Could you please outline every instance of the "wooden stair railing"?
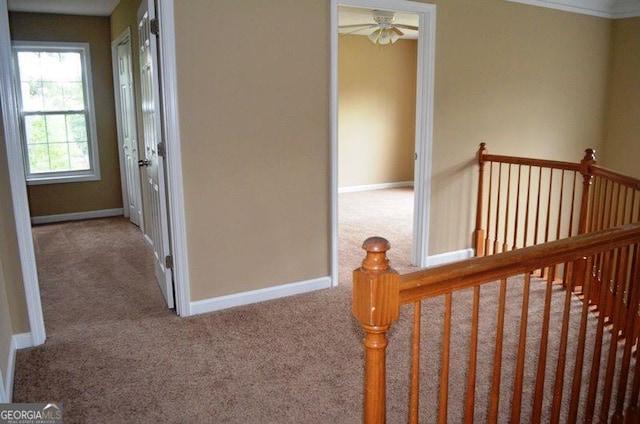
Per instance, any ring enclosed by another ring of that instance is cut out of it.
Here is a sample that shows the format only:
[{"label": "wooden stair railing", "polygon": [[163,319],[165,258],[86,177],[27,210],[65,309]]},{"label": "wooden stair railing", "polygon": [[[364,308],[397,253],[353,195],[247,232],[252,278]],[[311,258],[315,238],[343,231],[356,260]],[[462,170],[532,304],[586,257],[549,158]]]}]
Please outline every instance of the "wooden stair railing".
[{"label": "wooden stair railing", "polygon": [[[410,423],[419,423],[425,381],[421,364],[421,321],[433,318],[427,299],[444,298],[442,338],[438,363],[431,357],[429,363],[440,369],[439,392],[430,412],[437,413],[439,423],[448,423],[450,411],[461,411],[465,424],[481,417],[482,422],[508,422],[501,410],[508,404],[509,422],[574,422],[578,419],[587,422],[635,423],[639,419],[640,367],[632,350],[637,340],[629,336],[623,342],[608,336],[606,315],[600,312],[596,320],[585,301],[579,309],[579,313],[571,312],[575,281],[583,281],[587,293],[595,280],[591,271],[597,262],[603,276],[614,277],[616,290],[627,289],[626,306],[621,296],[607,300],[609,314],[618,318],[611,321],[612,331],[630,334],[639,326],[640,280],[640,222],[579,235],[523,248],[400,275],[390,267],[386,255],[390,242],[378,237],[368,239],[362,247],[368,252],[361,267],[353,272],[353,313],[364,329],[365,364],[364,423],[384,423],[386,419],[386,364],[387,332],[400,315],[401,305],[413,305],[413,335],[407,416]],[[488,405],[482,411],[477,404],[477,374],[488,364],[477,364],[477,355],[480,344],[493,343],[494,349]],[[498,281],[500,286],[495,309],[495,340],[479,340],[479,322],[487,313],[479,313],[481,296]],[[461,361],[460,355],[452,354],[451,337],[460,326],[470,327],[465,382],[451,383],[450,371],[453,361]],[[544,285],[544,311],[538,335],[528,326],[530,293],[535,283]],[[470,311],[469,322],[453,322],[452,307],[463,290],[473,290],[471,305],[464,304],[463,309]],[[505,309],[514,305],[513,294],[509,292],[509,306],[505,297],[512,287],[522,287],[522,298],[517,319],[505,315]],[[551,309],[552,299],[559,294],[555,280],[560,280],[567,289],[559,291],[562,301],[561,322],[552,321]],[[505,326],[519,320],[519,341],[513,346],[506,346]],[[524,399],[525,375],[535,375],[535,390],[530,399]],[[466,388],[461,396],[464,405],[452,406],[450,392],[460,386]],[[527,355],[532,348],[536,352],[533,373],[525,373]],[[508,377],[513,379],[512,393],[501,393],[501,380]],[[548,269],[543,279],[535,279],[532,275],[537,269]],[[573,321],[579,318],[578,335],[570,335]],[[540,342],[530,347],[531,337]],[[569,351],[572,339],[578,344]],[[608,286],[601,285],[601,296]],[[584,260],[587,266],[578,266]],[[551,390],[545,398],[545,389]],[[552,372],[547,371],[553,362]]]},{"label": "wooden stair railing", "polygon": [[[484,256],[559,239],[640,221],[640,180],[627,176],[597,165],[594,149],[586,149],[584,158],[578,163],[535,159],[488,154],[485,143],[481,143],[478,153],[479,172],[474,245],[477,256]],[[603,310],[609,320],[615,319],[611,312],[611,307],[620,296],[626,306],[630,295],[629,287],[617,288],[613,281],[620,277],[602,274],[602,266],[607,257],[600,255],[593,261],[591,272],[593,282],[588,292],[583,293],[584,280],[576,281],[574,288],[594,309]],[[586,260],[575,264],[581,272],[586,265]],[[626,256],[612,258],[617,261],[627,261]],[[607,285],[607,290],[599,290],[602,284]],[[625,337],[625,332],[621,331],[619,337]],[[621,273],[624,268],[622,263],[619,268]]]}]

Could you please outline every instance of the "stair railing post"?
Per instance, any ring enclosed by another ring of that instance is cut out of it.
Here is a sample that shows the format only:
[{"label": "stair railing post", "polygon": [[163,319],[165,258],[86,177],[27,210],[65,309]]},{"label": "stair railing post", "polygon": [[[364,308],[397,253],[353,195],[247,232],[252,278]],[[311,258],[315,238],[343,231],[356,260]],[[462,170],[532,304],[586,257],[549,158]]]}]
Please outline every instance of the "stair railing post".
[{"label": "stair railing post", "polygon": [[589,217],[588,215],[588,211],[591,198],[593,177],[592,166],[596,165],[595,150],[589,148],[585,150],[585,155],[580,164],[580,172],[583,177],[583,187],[581,199],[580,214],[578,232],[578,234],[584,234],[587,230]]},{"label": "stair railing post", "polygon": [[[593,179],[592,166],[596,164],[595,150],[589,148],[585,150],[585,155],[580,164],[579,171],[583,177],[583,183],[579,215],[578,232],[579,235],[586,233],[589,223],[589,206],[592,201],[592,187]],[[592,302],[591,293],[584,293],[583,289],[585,285],[585,278],[591,278],[591,276],[586,277],[586,258],[582,258],[574,263],[576,269],[574,287],[582,291],[587,301]]]},{"label": "stair railing post", "polygon": [[390,248],[390,244],[386,239],[379,237],[371,237],[364,242],[363,247],[367,252],[361,267],[353,272],[353,314],[360,323],[365,333],[363,343],[365,350],[365,376],[364,411],[363,418],[365,424],[381,424],[386,422],[386,360],[387,332],[393,322],[399,318],[399,275],[394,269],[390,268],[386,253]]},{"label": "stair railing post", "polygon": [[475,256],[480,257],[485,256],[485,231],[482,227],[483,194],[484,172],[484,156],[486,153],[486,143],[481,143],[478,152],[478,163],[479,167],[478,178],[477,203],[476,212],[476,227],[474,233],[474,238]]}]

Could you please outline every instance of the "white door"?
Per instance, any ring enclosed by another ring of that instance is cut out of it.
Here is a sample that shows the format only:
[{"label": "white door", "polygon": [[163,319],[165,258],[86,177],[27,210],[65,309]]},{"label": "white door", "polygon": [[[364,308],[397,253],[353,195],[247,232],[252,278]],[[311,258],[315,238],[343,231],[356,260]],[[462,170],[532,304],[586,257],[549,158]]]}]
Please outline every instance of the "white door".
[{"label": "white door", "polygon": [[145,158],[142,164],[146,170],[145,180],[144,184],[148,185],[150,196],[150,210],[151,222],[146,225],[147,235],[151,242],[153,251],[155,255],[155,269],[156,277],[169,308],[174,308],[174,294],[171,270],[168,265],[170,253],[167,206],[165,186],[165,168],[162,138],[159,88],[157,58],[157,43],[156,36],[151,33],[152,21],[156,18],[153,0],[143,0],[137,14],[138,24],[143,123],[145,147]]},{"label": "white door", "polygon": [[138,144],[136,124],[131,45],[129,29],[121,36],[114,47],[114,58],[117,69],[115,75],[118,92],[116,97],[120,144],[122,155],[123,189],[124,211],[132,223],[143,228],[143,221],[141,192],[140,171],[138,165]]}]

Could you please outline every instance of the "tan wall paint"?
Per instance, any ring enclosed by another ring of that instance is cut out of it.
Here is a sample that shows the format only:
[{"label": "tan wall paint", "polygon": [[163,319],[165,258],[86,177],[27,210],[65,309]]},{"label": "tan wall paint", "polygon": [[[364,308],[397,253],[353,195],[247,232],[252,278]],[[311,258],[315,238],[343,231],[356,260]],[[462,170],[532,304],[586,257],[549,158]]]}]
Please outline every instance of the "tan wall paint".
[{"label": "tan wall paint", "polygon": [[[9,305],[8,310],[1,307],[0,321],[9,319],[14,334],[29,332],[30,329],[19,253],[16,227],[12,201],[4,132],[0,117],[0,205],[0,261],[2,265],[0,275],[0,291],[4,291]],[[0,334],[1,343],[6,334]]]},{"label": "tan wall paint", "polygon": [[606,142],[605,146],[598,155],[601,163],[608,167],[629,175],[640,178],[640,103],[640,17],[613,21],[611,75],[608,101]]},{"label": "tan wall paint", "polygon": [[[329,1],[220,1],[213,4],[193,0],[175,2],[178,86],[192,301],[326,275],[330,266],[329,248]],[[492,152],[578,161],[585,147],[601,147],[609,54],[610,20],[496,0],[438,0],[437,29],[430,255],[470,247],[475,197],[475,152],[479,142],[487,141]],[[288,22],[274,31],[274,22]],[[216,31],[211,31],[211,20],[216,19]]]},{"label": "tan wall paint", "polygon": [[393,45],[387,46],[373,45],[367,37],[351,35],[340,35],[339,40],[338,72],[339,76],[339,133],[338,137],[339,153],[339,187],[343,187],[405,181],[413,181],[415,141],[415,110],[416,102],[417,40],[400,40]]},{"label": "tan wall paint", "polygon": [[496,0],[437,1],[437,34],[436,47],[434,131],[429,253],[434,254],[470,247],[473,227],[476,177],[475,152],[480,142],[487,142],[490,151],[496,153],[565,160],[580,160],[586,147],[600,148],[604,127],[603,123],[609,52],[610,20]]},{"label": "tan wall paint", "polygon": [[11,316],[6,291],[6,285],[2,263],[2,259],[0,256],[0,373],[2,376],[0,383],[6,387],[6,379],[9,377],[6,374],[7,367],[9,362],[9,357],[10,345],[13,334]]},{"label": "tan wall paint", "polygon": [[58,184],[34,185],[28,187],[29,201],[32,216],[38,216],[69,213],[122,207],[122,200],[117,143],[110,44],[109,18],[94,17],[21,13],[9,13],[12,40],[86,42],[90,44],[93,86],[101,177],[101,181]]},{"label": "tan wall paint", "polygon": [[259,0],[202,2],[191,0],[175,2],[177,70],[186,221],[192,301],[329,275],[330,222],[329,217],[329,9],[327,1]]}]

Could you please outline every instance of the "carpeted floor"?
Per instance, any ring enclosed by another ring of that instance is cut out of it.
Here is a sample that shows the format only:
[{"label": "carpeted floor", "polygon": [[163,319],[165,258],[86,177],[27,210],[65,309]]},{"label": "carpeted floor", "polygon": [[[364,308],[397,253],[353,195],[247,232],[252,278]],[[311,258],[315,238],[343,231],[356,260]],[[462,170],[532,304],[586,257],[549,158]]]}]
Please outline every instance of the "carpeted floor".
[{"label": "carpeted floor", "polygon": [[[410,190],[396,190],[399,221],[402,225],[381,229],[380,221],[369,228],[363,217],[375,210],[390,208],[384,215],[393,216],[393,200],[383,207],[382,192],[341,195],[341,221],[349,223],[340,232],[340,287],[189,318],[178,318],[164,306],[162,296],[155,282],[150,253],[146,250],[139,231],[121,217],[35,227],[34,235],[48,337],[45,345],[17,352],[14,402],[63,401],[66,423],[361,423],[363,358],[361,344],[362,333],[351,315],[350,272],[362,259],[361,241],[374,232],[389,238],[395,248],[389,253],[396,268],[409,267],[411,212],[399,205],[412,203]],[[406,422],[409,330],[406,310],[390,334],[389,361],[388,423]],[[442,301],[429,301],[424,309],[425,319],[422,416],[424,422],[435,422],[438,362],[433,359],[440,348]],[[465,359],[470,292],[454,296],[455,347],[448,422],[460,422],[464,368],[456,361]],[[495,286],[483,289],[481,337],[495,337]],[[488,385],[493,354],[490,342],[480,346],[478,390]],[[518,302],[508,302],[516,319],[507,319],[505,352],[517,343]],[[544,284],[532,285],[532,316],[540,309]],[[536,329],[540,322],[532,317],[530,360],[535,361]],[[477,407],[477,422],[485,422],[486,408]],[[561,314],[562,295],[554,297],[554,310]],[[507,401],[501,403],[501,417],[505,417],[509,406]],[[511,380],[507,372],[502,383],[508,388]],[[486,395],[478,394],[479,401],[486,406]]]}]

